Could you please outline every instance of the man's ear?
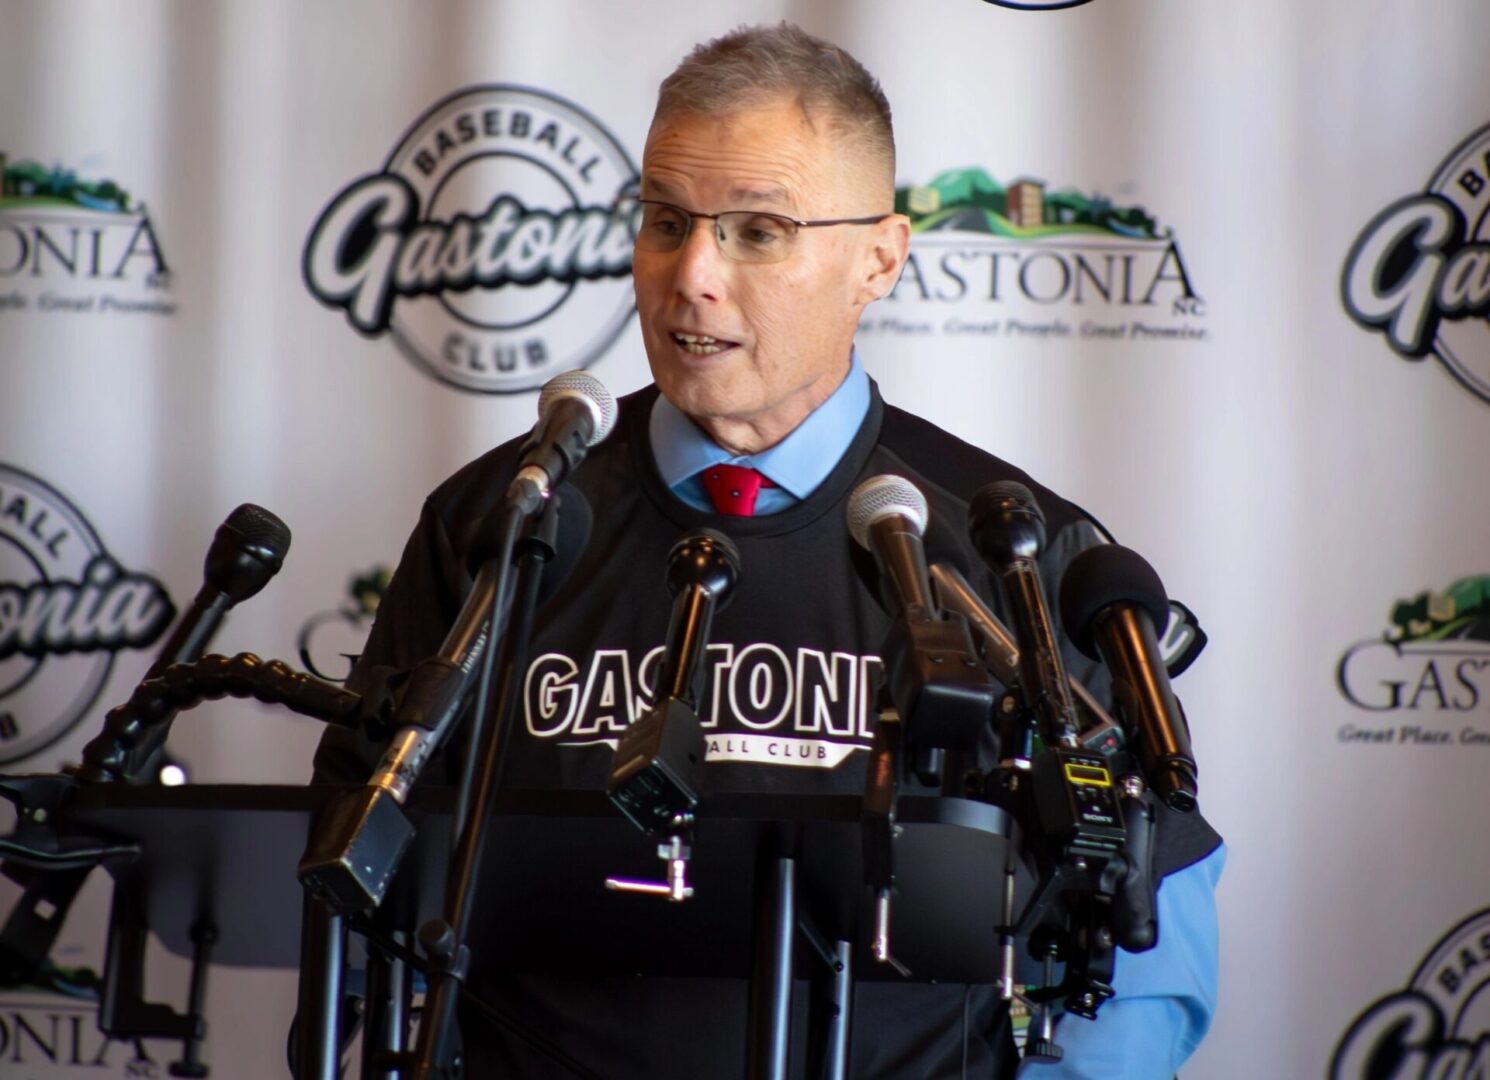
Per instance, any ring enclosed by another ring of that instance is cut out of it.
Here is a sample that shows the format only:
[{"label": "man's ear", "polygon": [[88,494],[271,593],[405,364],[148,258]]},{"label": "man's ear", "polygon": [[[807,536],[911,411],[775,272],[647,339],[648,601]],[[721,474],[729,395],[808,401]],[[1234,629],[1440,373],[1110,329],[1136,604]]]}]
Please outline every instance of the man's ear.
[{"label": "man's ear", "polygon": [[862,305],[884,297],[890,293],[898,281],[909,252],[910,232],[910,219],[903,214],[894,214],[870,227],[872,234],[866,253],[865,272],[856,299]]}]

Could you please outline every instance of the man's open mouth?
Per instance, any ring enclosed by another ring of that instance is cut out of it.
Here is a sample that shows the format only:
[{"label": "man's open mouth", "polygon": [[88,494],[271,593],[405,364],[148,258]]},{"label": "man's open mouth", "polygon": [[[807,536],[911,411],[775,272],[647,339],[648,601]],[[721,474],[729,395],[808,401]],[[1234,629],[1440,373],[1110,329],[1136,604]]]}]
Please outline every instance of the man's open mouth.
[{"label": "man's open mouth", "polygon": [[680,332],[672,332],[671,336],[674,342],[681,348],[692,355],[704,356],[716,354],[736,346],[736,342],[716,338],[706,335],[689,334]]}]

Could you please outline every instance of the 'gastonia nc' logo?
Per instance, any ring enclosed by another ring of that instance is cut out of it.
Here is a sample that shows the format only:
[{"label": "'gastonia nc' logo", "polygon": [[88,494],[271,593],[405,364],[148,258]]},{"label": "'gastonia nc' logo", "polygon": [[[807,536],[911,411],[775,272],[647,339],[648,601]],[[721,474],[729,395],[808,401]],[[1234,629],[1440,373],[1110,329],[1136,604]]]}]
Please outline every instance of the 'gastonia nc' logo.
[{"label": "'gastonia nc' logo", "polygon": [[369,338],[389,333],[408,357],[436,378],[465,390],[505,394],[537,387],[558,371],[588,366],[612,344],[635,308],[630,276],[632,242],[629,222],[613,210],[618,197],[634,189],[637,171],[616,138],[579,107],[552,94],[519,86],[487,85],[463,89],[433,106],[408,131],[379,172],[361,177],[342,190],[324,210],[307,240],[302,269],[310,291],[326,305],[344,310],[353,327]]},{"label": "'gastonia nc' logo", "polygon": [[1088,340],[1204,340],[1208,330],[1198,322],[1205,313],[1171,229],[1163,228],[1141,206],[1116,206],[1111,200],[1068,189],[1051,192],[1042,181],[1023,177],[1005,186],[980,167],[947,170],[925,185],[897,188],[895,208],[912,220],[912,251],[889,304],[861,322],[861,333],[1061,339],[1077,334]]},{"label": "'gastonia nc' logo", "polygon": [[1445,725],[1445,721],[1461,720],[1490,708],[1490,611],[1490,575],[1461,578],[1442,591],[1428,592],[1394,603],[1383,635],[1356,643],[1344,652],[1335,671],[1340,693],[1356,708],[1381,715],[1403,713],[1414,722],[1375,727],[1347,724],[1337,733],[1340,741],[1365,743],[1490,745],[1490,730],[1469,724]]},{"label": "'gastonia nc' logo", "polygon": [[1331,1065],[1330,1080],[1390,1080],[1425,1077],[1476,1077],[1490,1075],[1490,995],[1483,993],[1490,982],[1490,909],[1471,916],[1444,936],[1415,971],[1406,989],[1377,1000],[1355,1020],[1339,1044]]},{"label": "'gastonia nc' logo", "polygon": [[10,466],[0,465],[0,766],[27,758],[59,739],[83,717],[101,692],[118,650],[147,647],[160,637],[176,614],[165,587],[151,577],[126,571],[105,549],[93,528],[64,496],[40,479]]},{"label": "'gastonia nc' logo", "polygon": [[147,208],[113,180],[84,180],[73,170],[57,166],[47,168],[32,160],[13,162],[0,150],[0,289],[0,311],[37,311],[66,314],[174,314],[178,306],[169,297],[170,273]]},{"label": "'gastonia nc' logo", "polygon": [[[391,579],[391,570],[385,565],[376,565],[366,572],[353,575],[347,586],[348,602],[334,610],[320,612],[308,619],[300,630],[297,645],[303,668],[326,681],[343,682],[360,653],[379,605]],[[340,675],[330,673],[334,658],[343,671]]]},{"label": "'gastonia nc' logo", "polygon": [[1471,135],[1442,162],[1422,193],[1400,199],[1378,214],[1352,246],[1341,277],[1345,308],[1360,325],[1383,334],[1392,348],[1405,358],[1418,361],[1432,354],[1468,389],[1490,404],[1490,268],[1490,128],[1489,124]]}]

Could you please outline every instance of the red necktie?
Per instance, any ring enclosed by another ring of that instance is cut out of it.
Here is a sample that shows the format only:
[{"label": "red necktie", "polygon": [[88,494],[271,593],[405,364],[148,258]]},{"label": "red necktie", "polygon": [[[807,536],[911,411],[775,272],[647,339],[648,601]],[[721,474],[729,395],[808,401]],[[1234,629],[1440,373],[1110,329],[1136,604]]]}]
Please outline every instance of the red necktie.
[{"label": "red necktie", "polygon": [[763,487],[777,486],[756,470],[747,467],[727,464],[717,464],[706,468],[700,476],[717,512],[721,514],[735,516],[753,516],[758,495]]}]

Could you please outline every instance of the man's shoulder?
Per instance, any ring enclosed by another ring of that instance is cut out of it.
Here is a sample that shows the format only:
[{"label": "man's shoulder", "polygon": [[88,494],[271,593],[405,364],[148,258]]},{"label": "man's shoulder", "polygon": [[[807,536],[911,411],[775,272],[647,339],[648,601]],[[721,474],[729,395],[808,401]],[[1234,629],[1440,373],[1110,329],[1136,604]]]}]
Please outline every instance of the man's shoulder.
[{"label": "man's shoulder", "polygon": [[981,488],[996,481],[1015,481],[1029,488],[1045,516],[1048,530],[1052,533],[1072,524],[1082,523],[1092,525],[1105,536],[1106,531],[1095,517],[1084,508],[1054,491],[1017,466],[962,439],[920,416],[886,402],[878,447],[900,461],[923,482],[932,486],[941,497],[966,505]]}]

